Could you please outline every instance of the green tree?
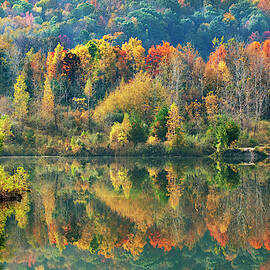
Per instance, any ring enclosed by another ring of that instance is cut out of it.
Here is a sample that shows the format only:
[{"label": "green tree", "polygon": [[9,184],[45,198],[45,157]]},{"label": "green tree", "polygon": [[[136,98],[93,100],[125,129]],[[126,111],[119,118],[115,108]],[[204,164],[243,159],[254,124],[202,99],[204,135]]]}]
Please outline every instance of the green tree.
[{"label": "green tree", "polygon": [[164,141],[166,140],[167,129],[167,125],[168,115],[169,111],[167,106],[163,106],[157,114],[151,128],[151,135],[157,137],[159,140]]},{"label": "green tree", "polygon": [[223,151],[225,149],[230,146],[232,142],[238,140],[240,133],[240,128],[239,126],[234,120],[230,119],[225,116],[219,116],[214,127],[210,127],[210,133],[214,134],[216,151],[219,152]]}]

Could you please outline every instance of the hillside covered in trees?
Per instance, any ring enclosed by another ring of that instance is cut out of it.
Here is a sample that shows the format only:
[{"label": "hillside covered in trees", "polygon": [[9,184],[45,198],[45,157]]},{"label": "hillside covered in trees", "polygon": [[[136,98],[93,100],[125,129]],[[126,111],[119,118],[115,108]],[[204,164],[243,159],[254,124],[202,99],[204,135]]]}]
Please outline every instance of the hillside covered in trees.
[{"label": "hillside covered in trees", "polygon": [[111,155],[120,154],[135,155],[180,154],[199,155],[222,151],[230,147],[268,146],[270,139],[270,105],[269,100],[270,78],[270,0],[249,1],[245,0],[179,0],[137,1],[125,0],[57,1],[53,0],[29,1],[17,0],[13,1],[0,1],[0,148],[2,154],[51,155]]}]

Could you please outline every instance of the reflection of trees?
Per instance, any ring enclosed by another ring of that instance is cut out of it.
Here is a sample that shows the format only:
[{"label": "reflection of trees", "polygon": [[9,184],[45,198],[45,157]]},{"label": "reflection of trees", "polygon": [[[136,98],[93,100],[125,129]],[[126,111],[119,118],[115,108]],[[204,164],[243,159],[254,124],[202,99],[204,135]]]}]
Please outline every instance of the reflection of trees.
[{"label": "reflection of trees", "polygon": [[0,203],[0,236],[4,231],[7,219],[9,217],[13,214],[14,214],[20,228],[25,228],[25,227],[27,223],[27,213],[30,211],[28,194],[26,193],[22,195],[22,199],[21,202],[16,202]]},{"label": "reflection of trees", "polygon": [[132,187],[132,183],[129,179],[128,173],[128,169],[125,168],[121,166],[122,167],[117,166],[117,164],[112,164],[110,168],[110,179],[114,188],[115,191],[119,191],[120,187],[121,187],[126,198],[129,198],[130,194],[130,191]]},{"label": "reflection of trees", "polygon": [[175,209],[176,209],[179,203],[179,200],[182,194],[183,190],[182,186],[181,186],[183,179],[181,178],[180,177],[179,173],[175,172],[174,168],[172,166],[168,166],[166,167],[167,175],[167,181],[168,179],[167,189],[169,198],[169,202],[172,208]]},{"label": "reflection of trees", "polygon": [[[73,260],[66,263],[71,268],[79,259],[97,266],[101,262],[100,255],[104,258],[103,266],[111,260],[132,269],[128,264],[131,258],[136,259],[136,265],[152,265],[153,269],[162,264],[180,269],[185,265],[189,265],[191,269],[210,268],[218,269],[224,265],[224,269],[232,269],[232,265],[236,265],[240,269],[241,264],[259,266],[268,258],[264,249],[270,250],[270,231],[269,188],[267,168],[236,167],[223,164],[211,165],[176,163],[158,164],[145,167],[139,163],[126,162],[127,164],[117,162],[106,164],[86,161],[62,160],[58,164],[54,161],[40,160],[33,168],[32,192],[13,210],[1,211],[0,218],[4,227],[6,220],[10,225],[7,245],[8,253],[2,253],[10,262],[27,261],[36,266],[43,259],[45,268],[59,266],[59,260]],[[69,252],[74,252],[75,246],[82,256],[78,258],[72,257]],[[16,224],[7,217],[15,213]],[[15,239],[20,243],[16,252],[10,246],[16,246]],[[15,237],[15,231],[20,229],[20,237]],[[163,262],[154,258],[158,253]],[[231,174],[238,181],[231,181]],[[46,260],[51,262],[46,264]]]},{"label": "reflection of trees", "polygon": [[115,212],[122,217],[130,219],[131,222],[134,222],[144,231],[153,224],[154,220],[153,219],[153,212],[156,207],[152,202],[153,198],[147,194],[140,194],[135,198],[131,200],[127,199],[124,195],[116,195],[113,191],[109,190],[106,186],[102,185],[94,185],[95,194],[98,199],[105,203],[113,212]]}]

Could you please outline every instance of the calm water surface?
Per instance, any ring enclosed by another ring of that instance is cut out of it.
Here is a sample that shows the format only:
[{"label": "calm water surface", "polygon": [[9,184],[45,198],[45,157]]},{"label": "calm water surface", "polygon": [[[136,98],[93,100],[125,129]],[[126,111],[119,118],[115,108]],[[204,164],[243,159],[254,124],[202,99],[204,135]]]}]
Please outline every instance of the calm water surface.
[{"label": "calm water surface", "polygon": [[0,204],[0,269],[183,269],[258,269],[265,270],[270,269],[270,180],[269,163],[263,163],[251,166],[222,164],[207,160],[196,160],[122,159],[90,159],[42,158],[1,158],[0,163],[9,172],[22,165],[30,175],[31,192],[24,195],[21,202]]}]

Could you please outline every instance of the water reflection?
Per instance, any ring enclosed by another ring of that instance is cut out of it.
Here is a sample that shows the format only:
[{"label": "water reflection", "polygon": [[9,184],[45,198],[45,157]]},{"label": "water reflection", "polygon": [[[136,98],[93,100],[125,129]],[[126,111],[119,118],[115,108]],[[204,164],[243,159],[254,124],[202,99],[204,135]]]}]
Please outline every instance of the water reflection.
[{"label": "water reflection", "polygon": [[82,269],[270,269],[270,244],[269,165],[261,164],[254,166],[238,166],[199,160],[176,160],[172,161],[156,160],[80,160],[64,159],[2,159],[1,163],[8,171],[17,166],[23,166],[30,174],[32,193],[24,195],[22,203],[0,204],[0,259],[3,268],[17,269]]}]

